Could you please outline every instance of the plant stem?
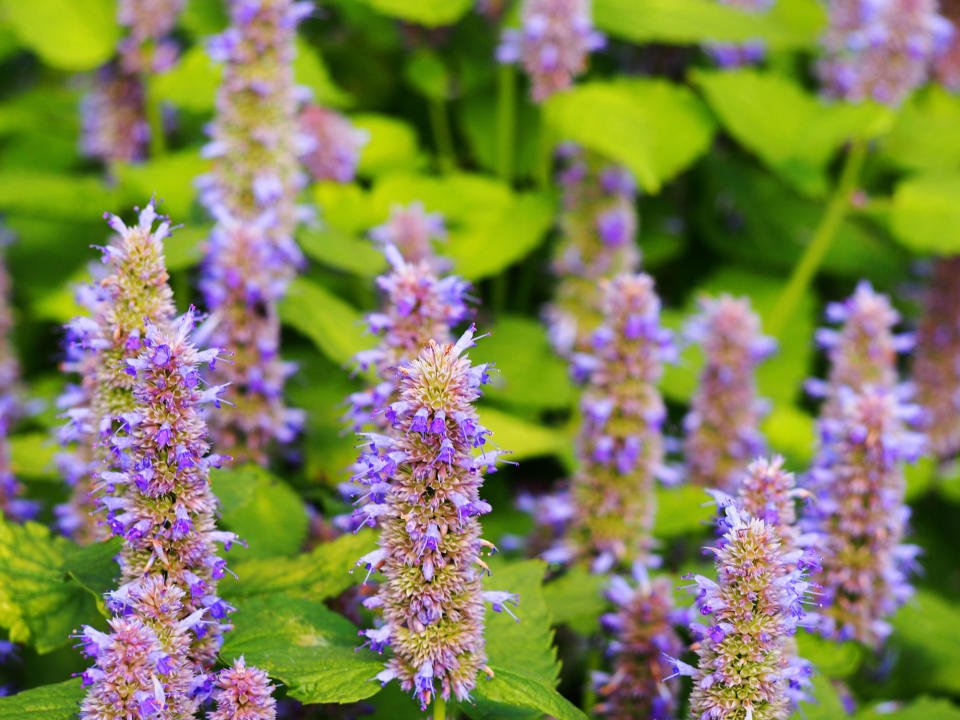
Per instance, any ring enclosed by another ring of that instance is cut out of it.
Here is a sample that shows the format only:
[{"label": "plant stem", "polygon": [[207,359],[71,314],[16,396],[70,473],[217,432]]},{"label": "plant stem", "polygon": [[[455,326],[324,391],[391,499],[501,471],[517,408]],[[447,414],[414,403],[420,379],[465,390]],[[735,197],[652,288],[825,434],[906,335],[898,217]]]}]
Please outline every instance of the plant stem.
[{"label": "plant stem", "polygon": [[450,124],[445,100],[429,99],[429,115],[438,154],[440,168],[446,172],[452,171],[456,165],[456,161]]},{"label": "plant stem", "polygon": [[151,159],[155,159],[165,154],[166,150],[165,136],[163,123],[162,110],[148,75],[145,73],[141,75],[143,88],[145,106],[144,110],[150,131],[149,148]]},{"label": "plant stem", "polygon": [[433,706],[433,720],[446,720],[446,703],[444,699],[436,696]]},{"label": "plant stem", "polygon": [[501,64],[498,71],[497,137],[497,175],[508,184],[513,182],[516,123],[516,70],[514,66],[509,64]]},{"label": "plant stem", "polygon": [[803,294],[816,274],[840,227],[850,208],[850,198],[855,187],[866,156],[866,141],[855,141],[849,148],[839,179],[822,218],[810,242],[793,271],[771,314],[767,329],[773,336],[778,336],[790,318]]}]

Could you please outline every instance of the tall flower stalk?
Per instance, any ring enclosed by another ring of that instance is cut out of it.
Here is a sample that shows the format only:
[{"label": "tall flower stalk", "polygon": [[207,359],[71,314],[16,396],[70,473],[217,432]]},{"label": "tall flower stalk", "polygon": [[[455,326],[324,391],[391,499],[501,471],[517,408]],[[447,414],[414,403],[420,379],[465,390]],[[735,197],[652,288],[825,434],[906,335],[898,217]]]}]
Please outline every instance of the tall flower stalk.
[{"label": "tall flower stalk", "polygon": [[912,378],[916,391],[915,400],[926,410],[925,427],[932,450],[941,458],[948,458],[960,452],[960,257],[937,259],[934,265],[932,277],[924,299],[924,312],[918,327],[916,348],[913,355]]},{"label": "tall flower stalk", "polygon": [[394,246],[406,261],[412,263],[426,262],[437,271],[446,270],[449,263],[439,258],[434,247],[436,243],[446,240],[447,233],[443,215],[439,213],[428,213],[421,201],[415,201],[406,206],[398,205],[391,207],[389,216],[386,222],[371,229],[370,236],[375,243],[384,248],[390,245]]},{"label": "tall flower stalk", "polygon": [[347,117],[335,111],[312,104],[302,108],[299,117],[300,128],[309,145],[301,158],[304,165],[315,180],[343,183],[353,182],[361,150],[369,139],[369,135],[366,131],[355,128]]},{"label": "tall flower stalk", "polygon": [[706,362],[689,412],[684,421],[686,463],[688,480],[699,485],[716,488],[728,493],[736,492],[735,484],[744,465],[761,453],[765,443],[758,427],[766,406],[757,396],[755,373],[757,365],[774,351],[775,345],[772,339],[761,335],[759,317],[752,311],[748,298],[736,299],[726,294],[714,299],[701,299],[701,313],[689,326],[688,335],[703,346]]},{"label": "tall flower stalk", "polygon": [[441,345],[432,340],[409,365],[400,367],[400,398],[390,406],[390,417],[397,431],[394,437],[365,432],[368,445],[360,463],[378,467],[383,486],[376,511],[382,527],[379,548],[359,561],[369,569],[380,569],[385,577],[377,595],[365,603],[382,614],[384,625],[364,632],[367,645],[380,652],[388,645],[394,652],[378,678],[383,684],[397,678],[405,691],[412,691],[424,709],[435,699],[440,703],[452,697],[468,701],[480,670],[489,673],[484,650],[484,600],[491,602],[495,610],[511,612],[505,603],[516,602],[516,596],[506,592],[482,590],[481,576],[488,569],[480,558],[483,549],[494,547],[482,538],[479,516],[490,511],[490,505],[478,498],[484,473],[493,472],[501,450],[483,450],[490,432],[479,424],[473,405],[487,379],[487,365],[473,365],[463,352],[474,344],[472,327],[454,344]]},{"label": "tall flower stalk", "polygon": [[104,469],[123,469],[124,456],[112,453],[109,441],[117,426],[117,418],[133,410],[137,403],[134,394],[135,379],[125,371],[123,362],[140,354],[143,346],[144,319],[149,318],[158,327],[167,329],[176,314],[163,255],[163,241],[170,233],[169,220],[158,217],[152,200],[139,214],[137,224],[128,228],[117,216],[109,216],[109,224],[116,234],[109,245],[101,250],[106,273],[100,281],[78,288],[77,297],[90,314],[73,319],[66,327],[67,355],[63,368],[79,375],[79,386],[68,386],[59,403],[67,419],[60,436],[69,446],[57,462],[72,486],[69,502],[57,508],[58,522],[62,531],[81,542],[102,539],[110,533],[95,513],[96,501],[92,493]]},{"label": "tall flower stalk", "polygon": [[592,352],[578,355],[573,362],[587,382],[580,404],[583,416],[577,442],[579,466],[572,485],[575,516],[570,538],[575,554],[589,556],[595,571],[601,572],[616,565],[629,566],[633,561],[645,559],[651,548],[656,479],[664,474],[664,450],[662,427],[667,414],[657,387],[665,361],[673,350],[670,332],[659,325],[660,305],[651,276],[623,274],[600,284],[600,307],[605,321],[592,334]]},{"label": "tall flower stalk", "polygon": [[272,444],[290,442],[302,426],[302,413],[284,406],[283,383],[293,368],[279,358],[280,328],[277,306],[303,257],[292,236],[301,213],[295,201],[305,179],[297,157],[310,147],[299,131],[297,114],[298,94],[293,77],[296,25],[312,8],[312,4],[287,0],[238,0],[230,4],[231,26],[209,44],[211,56],[225,65],[216,103],[217,112],[205,154],[213,160],[213,172],[198,179],[202,200],[217,221],[207,245],[201,289],[216,323],[210,341],[231,354],[231,362],[222,364],[214,379],[233,385],[236,406],[212,419],[211,434],[217,447],[239,459],[265,463]]}]

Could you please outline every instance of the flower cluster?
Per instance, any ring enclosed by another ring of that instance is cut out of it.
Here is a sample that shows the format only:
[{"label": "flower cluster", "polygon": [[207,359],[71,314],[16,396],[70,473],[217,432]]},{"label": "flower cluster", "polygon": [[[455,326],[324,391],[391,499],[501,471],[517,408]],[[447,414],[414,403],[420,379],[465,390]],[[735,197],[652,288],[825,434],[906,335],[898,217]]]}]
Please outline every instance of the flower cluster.
[{"label": "flower cluster", "polygon": [[566,143],[557,152],[561,164],[558,180],[563,190],[563,197],[560,224],[563,239],[553,263],[554,274],[560,279],[553,304],[546,310],[551,342],[559,353],[567,356],[573,349],[584,350],[589,347],[590,334],[601,321],[596,308],[596,288],[598,280],[626,272],[637,272],[641,256],[634,241],[637,228],[637,218],[634,206],[635,184],[629,171],[573,144]]},{"label": "flower cluster", "polygon": [[100,68],[92,79],[92,87],[83,97],[81,103],[81,151],[87,155],[108,162],[130,162],[141,160],[145,157],[150,137],[150,129],[145,114],[145,100],[143,84],[138,77],[122,72],[116,64],[110,63]]},{"label": "flower cluster", "polygon": [[301,157],[303,164],[316,180],[329,180],[341,183],[347,183],[353,181],[359,160],[360,151],[369,139],[368,133],[353,126],[348,118],[335,111],[311,104],[301,110],[299,117],[301,131],[305,137],[309,139],[308,148]]},{"label": "flower cluster", "polygon": [[235,389],[236,407],[213,418],[211,429],[216,446],[241,459],[264,462],[271,442],[289,443],[301,426],[303,414],[284,407],[283,384],[292,368],[279,359],[280,325],[276,306],[303,259],[291,233],[302,213],[295,200],[305,180],[297,159],[310,145],[299,131],[297,116],[298,94],[293,81],[296,24],[311,11],[311,4],[289,0],[239,0],[230,4],[231,26],[209,44],[211,57],[225,64],[206,156],[213,158],[213,173],[197,179],[202,200],[217,221],[208,243],[201,286],[208,307],[217,322],[210,341],[232,354],[231,362],[222,364],[215,381],[230,382]]},{"label": "flower cluster", "polygon": [[605,45],[605,37],[594,29],[590,11],[590,0],[525,0],[523,7],[522,29],[505,29],[496,57],[501,63],[520,63],[531,79],[531,95],[534,101],[541,102],[554,93],[571,87],[574,77],[586,71],[589,54]]},{"label": "flower cluster", "polygon": [[662,427],[666,417],[665,406],[656,386],[663,369],[663,362],[673,350],[670,332],[659,325],[660,304],[651,276],[623,274],[601,283],[601,308],[605,322],[592,333],[592,352],[576,355],[573,365],[587,382],[580,404],[583,416],[577,442],[579,468],[573,479],[573,497],[576,514],[570,538],[577,554],[590,556],[595,571],[602,572],[618,563],[627,565],[649,552],[655,505],[654,490],[656,479],[665,475]]},{"label": "flower cluster", "polygon": [[666,680],[670,674],[670,664],[666,658],[679,656],[685,649],[674,627],[684,623],[689,613],[674,608],[672,583],[663,576],[651,581],[643,565],[637,565],[634,571],[636,586],[632,586],[621,576],[613,576],[607,596],[617,607],[616,612],[605,614],[601,619],[603,626],[617,638],[610,643],[609,651],[613,658],[613,673],[595,673],[593,678],[602,701],[596,711],[603,717],[612,720],[631,720],[636,717],[666,720],[676,717],[678,684],[675,680]]},{"label": "flower cluster", "polygon": [[960,0],[941,0],[942,13],[948,18],[952,28],[952,34],[947,48],[937,59],[935,63],[935,73],[937,81],[947,89],[953,92],[960,91],[960,29]]},{"label": "flower cluster", "polygon": [[173,65],[177,57],[177,47],[167,36],[173,28],[187,0],[120,0],[117,12],[117,19],[119,24],[129,29],[128,35],[120,42],[119,49],[120,61],[124,71],[130,74],[149,72],[163,72]]},{"label": "flower cluster", "polygon": [[760,320],[750,307],[749,300],[723,295],[715,299],[705,298],[701,301],[701,313],[688,327],[689,337],[703,346],[706,358],[698,389],[691,403],[691,409],[684,421],[686,458],[688,479],[694,483],[732,493],[737,490],[734,486],[743,465],[762,451],[765,442],[759,431],[759,423],[764,411],[764,404],[757,397],[755,371],[758,364],[773,352],[775,344],[772,338],[760,335]]},{"label": "flower cluster", "polygon": [[212,693],[218,709],[208,715],[208,720],[273,720],[276,714],[276,702],[271,693],[274,687],[269,681],[265,672],[254,667],[247,667],[243,656],[239,656],[232,667],[225,668],[217,676],[217,689]]},{"label": "flower cluster", "polygon": [[79,287],[77,300],[89,311],[89,315],[75,318],[66,327],[67,356],[63,368],[79,375],[80,386],[69,386],[58,402],[67,419],[59,438],[72,448],[60,456],[59,464],[72,488],[70,502],[57,508],[58,521],[62,531],[81,542],[101,539],[108,534],[92,513],[96,506],[92,492],[102,470],[116,466],[121,460],[109,451],[109,440],[116,427],[115,419],[134,409],[136,402],[133,391],[136,380],[124,371],[124,361],[139,354],[143,347],[144,318],[148,318],[159,327],[166,328],[176,315],[163,256],[163,241],[170,233],[170,222],[165,218],[154,228],[158,217],[152,200],[139,212],[137,224],[128,228],[117,216],[109,216],[109,224],[117,234],[101,252],[106,274],[99,282]]},{"label": "flower cluster", "polygon": [[819,66],[819,72],[831,95],[852,101],[870,99],[889,105],[897,105],[915,88],[926,80],[937,57],[946,50],[952,34],[951,24],[938,13],[938,0],[829,0],[828,5],[829,25],[823,40],[825,55]]},{"label": "flower cluster", "polygon": [[385,248],[389,245],[396,247],[400,254],[406,261],[414,263],[427,262],[436,270],[446,270],[445,263],[439,261],[433,246],[436,242],[446,240],[446,230],[443,215],[439,213],[427,213],[422,202],[414,201],[407,206],[395,205],[391,208],[389,218],[385,223],[371,229],[370,236],[375,243]]},{"label": "flower cluster", "polygon": [[807,622],[803,606],[812,587],[806,578],[807,569],[799,564],[800,550],[786,550],[776,528],[763,520],[751,517],[732,503],[726,506],[725,534],[719,547],[712,549],[716,556],[717,582],[699,574],[691,578],[695,583],[689,588],[697,594],[696,606],[703,617],[712,616],[709,626],[696,621],[690,626],[695,639],[699,663],[697,669],[673,658],[677,674],[691,675],[693,682],[690,704],[691,717],[718,720],[750,718],[754,720],[783,720],[789,716],[811,670],[809,664],[797,657],[793,638],[799,625]]},{"label": "flower cluster", "polygon": [[960,451],[960,278],[960,257],[937,259],[933,272],[933,276],[925,296],[925,309],[917,331],[917,342],[913,357],[912,378],[916,391],[915,399],[926,411],[925,427],[932,450],[941,457],[949,457]]},{"label": "flower cluster", "polygon": [[412,691],[425,709],[435,695],[468,700],[480,669],[486,671],[483,632],[484,600],[491,602],[494,610],[510,612],[505,603],[516,601],[516,596],[506,592],[482,590],[481,578],[486,566],[480,558],[482,549],[494,547],[480,537],[481,527],[477,517],[492,510],[478,495],[484,474],[495,470],[500,450],[483,450],[490,432],[479,424],[473,405],[488,378],[486,365],[472,365],[464,351],[473,344],[473,327],[454,344],[441,345],[431,340],[414,361],[400,368],[401,388],[399,399],[390,405],[388,414],[397,431],[393,437],[365,432],[369,447],[359,462],[367,468],[372,493],[378,497],[366,507],[369,513],[378,517],[382,529],[378,548],[358,562],[369,570],[380,569],[386,578],[376,595],[364,603],[382,612],[384,625],[364,632],[366,643],[379,652],[388,644],[394,652],[378,679],[384,683],[397,678],[405,691]]},{"label": "flower cluster", "polygon": [[[802,535],[797,523],[796,500],[808,497],[808,491],[796,487],[794,474],[783,469],[783,458],[777,455],[770,458],[758,458],[749,465],[740,482],[736,501],[741,509],[752,517],[761,519],[776,530],[781,540],[781,548],[785,554],[793,555],[794,551],[800,549],[809,554],[812,550],[812,537]],[[812,557],[802,558],[798,561],[812,563]]]},{"label": "flower cluster", "polygon": [[[728,68],[756,64],[762,60],[766,51],[764,44],[758,40],[741,44],[713,43],[708,46],[707,50],[716,63],[722,67]],[[774,4],[773,0],[717,0],[722,4],[728,5],[745,11],[758,13],[767,12]]]},{"label": "flower cluster", "polygon": [[891,630],[886,620],[912,593],[906,577],[918,549],[902,544],[910,509],[905,504],[904,461],[915,461],[924,448],[925,437],[907,429],[907,423],[915,420],[919,407],[903,403],[896,388],[868,387],[857,392],[845,387],[839,395],[837,416],[820,419],[820,448],[809,482],[815,497],[808,520],[809,529],[819,533],[823,559],[823,574],[817,579],[823,588],[818,630],[827,636],[843,640],[854,639],[871,646],[880,646]]}]

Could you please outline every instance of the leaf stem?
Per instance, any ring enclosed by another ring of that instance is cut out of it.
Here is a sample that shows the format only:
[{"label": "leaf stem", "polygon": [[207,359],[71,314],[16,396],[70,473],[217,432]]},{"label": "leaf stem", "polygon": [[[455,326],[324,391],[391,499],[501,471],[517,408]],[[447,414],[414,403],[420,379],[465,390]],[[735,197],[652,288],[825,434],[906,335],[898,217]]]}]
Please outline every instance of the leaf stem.
[{"label": "leaf stem", "polygon": [[433,720],[446,720],[446,701],[440,697],[435,697],[433,705]]},{"label": "leaf stem", "polygon": [[497,132],[497,175],[508,184],[513,182],[516,123],[516,68],[511,64],[501,64],[498,71]]},{"label": "leaf stem", "polygon": [[771,314],[767,329],[773,336],[778,336],[790,318],[803,294],[816,274],[837,233],[850,208],[850,199],[859,177],[866,155],[867,146],[865,141],[859,140],[852,143],[847,153],[838,182],[812,238],[794,269]]},{"label": "leaf stem", "polygon": [[437,99],[429,99],[429,115],[438,155],[440,168],[445,172],[452,171],[456,165],[456,160],[451,129],[445,101]]}]

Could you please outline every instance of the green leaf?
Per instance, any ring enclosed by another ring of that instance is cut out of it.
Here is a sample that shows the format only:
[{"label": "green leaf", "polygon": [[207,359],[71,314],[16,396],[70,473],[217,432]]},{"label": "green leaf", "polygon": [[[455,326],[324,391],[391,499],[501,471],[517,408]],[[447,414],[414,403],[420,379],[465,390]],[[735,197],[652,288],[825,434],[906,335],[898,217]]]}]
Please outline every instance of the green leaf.
[{"label": "green leaf", "polygon": [[484,388],[484,396],[504,403],[539,408],[565,408],[573,402],[574,394],[565,363],[551,351],[542,323],[530,318],[517,315],[501,315],[495,325],[489,328],[491,336],[479,343],[471,355],[474,363],[491,362],[497,371],[491,374],[491,383]]},{"label": "green leaf", "polygon": [[[202,244],[210,234],[213,225],[197,223],[192,223],[188,226],[176,229],[164,242],[164,255],[166,267],[171,272],[190,268],[199,262],[202,256]],[[166,207],[161,209],[167,211]]]},{"label": "green leaf", "polygon": [[362,176],[376,176],[386,172],[411,169],[423,164],[415,129],[407,123],[389,116],[369,113],[362,113],[349,116],[355,127],[368,133],[369,139],[361,151],[357,171]]},{"label": "green leaf", "polygon": [[634,173],[641,188],[650,193],[658,192],[663,183],[671,179],[707,150],[713,135],[713,121],[700,100],[688,89],[660,79],[633,79],[584,83],[568,91],[553,95],[544,105],[545,121],[551,128],[557,140],[571,140],[622,163]]},{"label": "green leaf", "polygon": [[335,362],[342,365],[348,364],[357,352],[373,345],[372,339],[365,336],[362,314],[319,284],[306,278],[298,278],[291,285],[286,296],[280,306],[280,315],[283,322],[299,331],[314,342],[319,349]]},{"label": "green leaf", "polygon": [[323,229],[304,229],[298,236],[298,241],[303,251],[313,259],[330,267],[365,278],[371,279],[386,271],[387,264],[383,254],[373,246],[370,240],[360,238],[331,226]]},{"label": "green leaf", "polygon": [[376,694],[381,687],[372,679],[383,667],[383,659],[368,650],[356,650],[359,644],[356,627],[352,623],[329,609],[320,602],[279,594],[245,600],[236,604],[237,610],[230,616],[235,628],[226,635],[221,655],[230,659],[243,654],[247,662],[265,670],[273,677],[283,682],[290,696],[306,704],[355,702]]},{"label": "green leaf", "polygon": [[59,69],[74,71],[91,70],[110,58],[114,52],[121,29],[115,20],[116,0],[85,0],[81,3],[70,0],[1,0],[0,13],[25,46],[34,52],[46,63]]},{"label": "green leaf", "polygon": [[545,427],[541,424],[529,422],[500,410],[485,406],[478,408],[479,421],[493,432],[494,441],[511,452],[507,459],[516,460],[560,453],[568,441],[563,430]]},{"label": "green leaf", "polygon": [[[499,152],[497,135],[498,109],[497,97],[491,92],[465,97],[453,107],[458,113],[461,129],[469,145],[475,162],[486,171],[497,173]],[[536,107],[531,102],[519,102],[516,108],[514,170],[519,177],[534,176],[541,161],[541,117]]]},{"label": "green leaf", "polygon": [[531,678],[526,674],[500,668],[493,668],[496,674],[488,683],[484,678],[479,679],[474,695],[477,700],[476,706],[463,706],[463,712],[474,720],[501,720],[509,718],[535,718],[546,715],[559,720],[586,720],[587,716],[550,686]]},{"label": "green leaf", "polygon": [[431,27],[436,26],[453,24],[470,9],[473,0],[358,0],[383,14],[403,20]]},{"label": "green leaf", "polygon": [[373,533],[361,531],[356,534],[345,535],[331,542],[319,544],[313,551],[286,558],[237,559],[230,562],[230,568],[238,575],[238,580],[222,580],[220,590],[225,598],[231,600],[283,593],[292,596],[318,601],[338,595],[349,587],[361,582],[363,578],[351,573],[358,559],[375,547],[376,539]]},{"label": "green leaf", "polygon": [[960,204],[957,199],[960,188],[960,173],[943,171],[911,176],[900,181],[897,185],[893,196],[892,230],[898,240],[914,252],[949,255],[960,252]]},{"label": "green leaf", "polygon": [[901,655],[898,664],[897,680],[908,683],[910,688],[956,694],[960,691],[960,658],[956,651],[960,644],[960,611],[954,603],[930,591],[921,589],[893,618],[894,633],[891,642],[900,647]]},{"label": "green leaf", "polygon": [[593,14],[596,27],[612,35],[638,43],[658,42],[672,44],[699,44],[706,41],[734,42],[752,40],[763,40],[766,45],[775,49],[794,49],[814,47],[826,20],[825,12],[816,0],[780,0],[769,13],[751,13],[708,0],[595,0]]},{"label": "green leaf", "polygon": [[[350,234],[366,234],[370,228],[382,220],[381,210],[374,207],[370,194],[357,184],[347,183],[327,182],[317,182],[313,187],[313,198],[322,211],[321,224],[322,231],[335,230]],[[367,238],[358,239],[350,238],[371,248],[373,243]],[[386,262],[382,260],[384,267]]]},{"label": "green leaf", "polygon": [[802,632],[797,635],[798,653],[801,657],[811,662],[815,667],[815,672],[830,678],[847,678],[857,671],[864,657],[864,649],[855,643],[839,643],[833,640],[824,638],[811,632]]},{"label": "green leaf", "polygon": [[931,84],[922,91],[914,94],[897,115],[890,133],[883,141],[882,150],[884,156],[898,166],[910,170],[952,169],[960,166],[960,136],[954,130],[960,123],[960,97],[951,93],[938,84]]},{"label": "green leaf", "polygon": [[175,66],[165,73],[150,78],[150,92],[156,99],[168,102],[183,110],[198,113],[211,112],[214,107],[216,92],[222,78],[222,66],[212,60],[203,45],[197,44],[185,51]]},{"label": "green leaf", "polygon": [[774,407],[772,411],[764,420],[760,429],[766,437],[771,449],[784,455],[788,461],[788,467],[798,470],[805,467],[812,459],[815,443],[815,420],[810,414],[792,405],[782,404]]},{"label": "green leaf", "polygon": [[960,720],[960,708],[948,700],[922,697],[907,704],[896,703],[898,709],[892,711],[889,703],[884,703],[877,707],[865,710],[855,715],[854,720]]},{"label": "green leaf", "polygon": [[62,566],[63,570],[94,597],[99,603],[105,593],[114,588],[119,569],[116,558],[121,549],[122,541],[118,538],[112,538],[85,546],[72,546],[66,552]]},{"label": "green leaf", "polygon": [[54,466],[54,457],[60,449],[47,432],[34,432],[14,436],[10,438],[11,452],[11,469],[14,477],[47,478],[55,478],[62,483],[62,479]]},{"label": "green leaf", "polygon": [[547,607],[551,608],[554,624],[566,624],[580,634],[589,635],[599,630],[599,616],[606,608],[608,604],[603,595],[607,580],[604,576],[588,572],[582,565],[578,565],[560,577],[547,583],[542,588]]},{"label": "green leaf", "polygon": [[229,23],[229,19],[226,8],[220,0],[187,0],[186,6],[180,16],[180,25],[195,37],[203,38],[225,30]]},{"label": "green leaf", "polygon": [[141,163],[134,164],[118,163],[116,169],[119,186],[124,198],[123,204],[141,207],[153,196],[160,202],[160,211],[170,216],[177,225],[177,219],[186,219],[189,215],[196,192],[193,179],[209,169],[209,161],[201,157],[198,148],[169,154]]},{"label": "green leaf", "polygon": [[791,720],[834,720],[848,716],[836,689],[828,679],[821,675],[815,675],[813,679],[813,696],[814,702],[809,703],[803,702],[797,710],[790,716]]},{"label": "green leaf", "polygon": [[410,86],[427,99],[442,102],[449,98],[451,90],[451,77],[443,61],[435,51],[425,48],[421,48],[414,52],[404,66],[404,78]]},{"label": "green leaf", "polygon": [[47,685],[22,691],[14,695],[0,698],[0,720],[74,720],[77,716],[80,702],[87,692],[82,686],[80,678],[74,678],[60,683]]},{"label": "green leaf", "polygon": [[671,487],[658,487],[656,491],[657,505],[654,535],[659,538],[675,537],[690,534],[701,534],[711,525],[716,513],[715,506],[703,488],[684,484]]},{"label": "green leaf", "polygon": [[[16,642],[29,642],[40,653],[46,653],[68,643],[71,632],[82,623],[95,621],[98,616],[96,601],[84,587],[70,577],[65,565],[68,559],[75,564],[79,562],[75,552],[76,546],[65,538],[51,535],[48,528],[33,522],[17,525],[0,520],[0,625],[9,629],[10,639]],[[91,551],[98,561],[103,561],[98,549]]]},{"label": "green leaf", "polygon": [[799,190],[809,195],[822,195],[827,189],[826,165],[839,147],[851,138],[870,138],[882,133],[891,123],[892,115],[888,108],[872,103],[849,104],[845,103],[828,104],[783,75],[746,68],[734,71],[694,71],[693,79],[724,126],[736,140],[756,154],[773,170]]},{"label": "green leaf", "polygon": [[317,104],[337,108],[346,108],[353,104],[353,98],[338,86],[332,78],[326,65],[318,49],[308,44],[298,37],[297,42],[297,54],[293,64],[296,84],[308,87],[314,91],[314,100]]},{"label": "green leaf", "polygon": [[215,496],[220,499],[221,515],[224,526],[238,534],[249,546],[248,556],[256,558],[296,554],[307,538],[308,520],[303,503],[295,491],[286,483],[271,474],[264,468],[249,464],[234,468],[215,470],[211,473],[211,482]]},{"label": "green leaf", "polygon": [[18,170],[0,171],[0,210],[12,214],[50,219],[68,219],[99,220],[105,210],[112,210],[118,206],[117,193],[107,188],[100,176],[86,175],[66,175]]}]

